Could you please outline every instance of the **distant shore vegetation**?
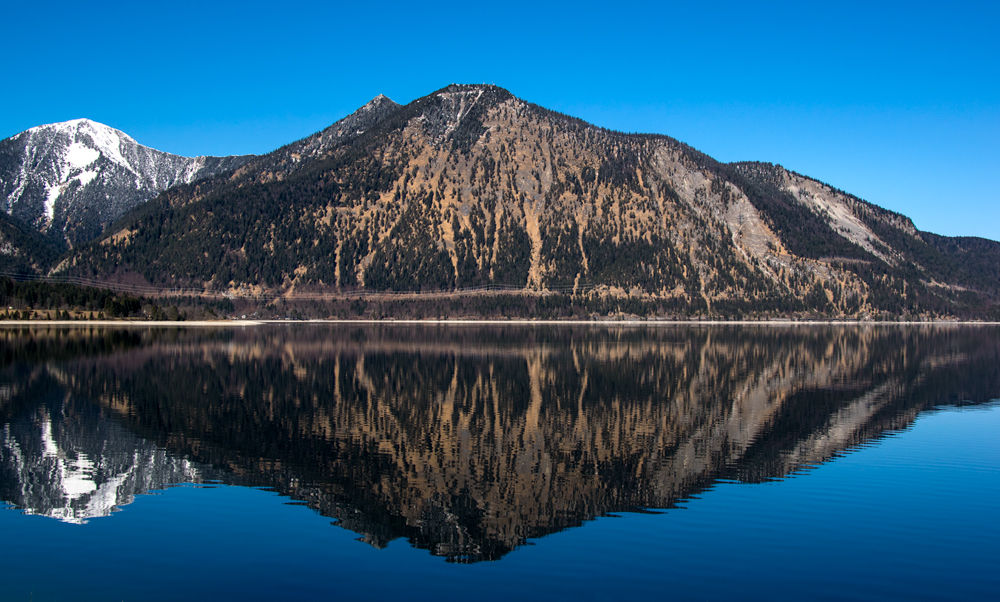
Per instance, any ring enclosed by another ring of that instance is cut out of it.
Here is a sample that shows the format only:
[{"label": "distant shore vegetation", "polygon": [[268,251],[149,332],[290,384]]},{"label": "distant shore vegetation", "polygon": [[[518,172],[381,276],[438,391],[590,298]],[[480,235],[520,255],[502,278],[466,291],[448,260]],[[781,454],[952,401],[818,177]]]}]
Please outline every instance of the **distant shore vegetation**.
[{"label": "distant shore vegetation", "polygon": [[703,299],[673,298],[585,293],[534,291],[497,291],[478,294],[456,292],[406,295],[381,295],[361,292],[344,294],[330,298],[214,298],[196,295],[132,295],[104,288],[38,281],[21,281],[0,276],[0,320],[38,320],[53,321],[122,320],[164,321],[254,319],[269,320],[341,319],[388,320],[486,319],[599,320],[813,320],[888,321],[977,320],[1000,321],[1000,307],[981,315],[958,315],[943,313],[912,314],[901,306],[900,311],[879,311],[849,315],[839,312],[816,310],[810,299],[798,300],[780,296],[774,299],[716,302],[709,307]]}]

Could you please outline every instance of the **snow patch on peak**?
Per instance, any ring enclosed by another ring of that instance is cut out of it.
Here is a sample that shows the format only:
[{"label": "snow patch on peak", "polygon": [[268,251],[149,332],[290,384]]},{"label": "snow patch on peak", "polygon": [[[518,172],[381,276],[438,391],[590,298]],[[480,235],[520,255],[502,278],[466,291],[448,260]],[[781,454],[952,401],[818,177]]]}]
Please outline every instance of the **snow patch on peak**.
[{"label": "snow patch on peak", "polygon": [[68,121],[38,126],[23,133],[29,135],[29,140],[48,139],[63,140],[62,144],[68,144],[68,150],[65,156],[66,166],[70,169],[87,167],[101,154],[111,161],[129,169],[130,165],[123,153],[123,146],[130,145],[140,146],[130,136],[109,126],[88,119],[82,118]]},{"label": "snow patch on peak", "polygon": [[67,150],[64,156],[69,168],[73,170],[82,169],[90,165],[98,159],[101,155],[100,151],[85,146],[74,140]]},{"label": "snow patch on peak", "polygon": [[44,132],[64,133],[68,136],[70,132],[74,132],[82,123],[91,121],[86,119],[76,119],[67,121],[45,124],[31,128],[21,134],[35,135]]},{"label": "snow patch on peak", "polygon": [[126,141],[138,145],[135,141],[125,134],[108,126],[87,120],[81,120],[77,130],[77,142],[80,134],[88,135],[96,148],[100,153],[112,161],[128,168],[132,167],[122,154],[122,143]]},{"label": "snow patch on peak", "polygon": [[93,179],[97,177],[98,173],[97,171],[85,171],[74,178],[80,181],[80,187],[84,187],[90,183]]}]

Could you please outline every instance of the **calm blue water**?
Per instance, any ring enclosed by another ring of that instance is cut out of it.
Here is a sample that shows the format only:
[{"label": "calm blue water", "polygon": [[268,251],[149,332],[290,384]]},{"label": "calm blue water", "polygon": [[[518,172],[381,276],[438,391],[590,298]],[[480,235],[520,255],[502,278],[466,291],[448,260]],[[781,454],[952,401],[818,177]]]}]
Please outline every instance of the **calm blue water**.
[{"label": "calm blue water", "polygon": [[[528,348],[524,340],[475,349],[467,365],[449,333],[440,338],[369,334],[362,353],[348,344],[320,350],[280,342],[280,368],[268,365],[257,341],[195,334],[187,341],[101,339],[100,352],[69,353],[64,346],[10,365],[0,388],[6,446],[1,476],[7,503],[0,520],[6,554],[0,567],[0,600],[353,599],[777,599],[996,599],[1000,594],[1000,402],[945,406],[955,371],[977,395],[997,385],[989,331],[977,344],[953,335],[903,334],[905,353],[886,358],[880,348],[899,349],[900,339],[833,331],[825,335],[785,333],[769,355],[750,335],[717,333],[707,339],[674,332],[649,349],[647,335],[586,334],[569,341],[540,341],[505,367],[512,349]],[[510,415],[499,408],[503,394],[490,398],[482,376],[512,370],[524,357],[528,377]],[[143,405],[134,398],[150,378],[143,366],[169,370],[187,385]],[[702,358],[682,390],[653,386],[687,362],[681,346]],[[282,435],[277,390],[296,399],[295,413],[314,416]],[[523,542],[490,554],[468,552],[501,540],[508,531],[526,534]],[[330,418],[331,432],[316,434],[320,418],[346,406],[365,419]],[[521,416],[528,425],[510,446],[490,441],[509,433]],[[426,442],[427,449],[395,453],[386,441]],[[452,429],[448,447],[436,448],[428,433]],[[245,387],[238,396],[222,375],[224,363]],[[623,367],[636,389],[614,384]],[[539,508],[506,522],[531,499]],[[616,357],[628,360],[607,373],[600,369]],[[664,500],[667,510],[652,509],[644,500]],[[328,366],[318,359],[335,355],[346,361]],[[512,455],[498,464],[485,463],[505,450]],[[576,380],[555,368],[568,361]],[[171,399],[187,409],[171,415]],[[648,512],[621,511],[634,502]],[[348,381],[369,387],[349,393]],[[423,504],[420,515],[405,509]]]}]

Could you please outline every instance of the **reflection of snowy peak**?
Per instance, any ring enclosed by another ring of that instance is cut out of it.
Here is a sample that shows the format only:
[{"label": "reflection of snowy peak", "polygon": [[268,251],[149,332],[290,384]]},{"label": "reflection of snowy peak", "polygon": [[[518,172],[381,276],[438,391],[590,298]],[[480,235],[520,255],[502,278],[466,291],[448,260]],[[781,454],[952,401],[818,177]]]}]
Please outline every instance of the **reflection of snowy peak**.
[{"label": "reflection of snowy peak", "polygon": [[171,186],[189,182],[238,167],[253,156],[187,158],[155,150],[141,145],[123,132],[86,119],[35,127],[0,142],[0,201],[5,211],[43,232],[76,244],[94,238],[109,224],[131,209]]},{"label": "reflection of snowy peak", "polygon": [[68,420],[54,421],[46,416],[33,421],[7,424],[0,433],[0,480],[3,498],[28,513],[46,516],[73,523],[85,523],[88,519],[106,516],[133,501],[135,495],[181,483],[200,481],[201,471],[190,461],[173,457],[108,420]]}]

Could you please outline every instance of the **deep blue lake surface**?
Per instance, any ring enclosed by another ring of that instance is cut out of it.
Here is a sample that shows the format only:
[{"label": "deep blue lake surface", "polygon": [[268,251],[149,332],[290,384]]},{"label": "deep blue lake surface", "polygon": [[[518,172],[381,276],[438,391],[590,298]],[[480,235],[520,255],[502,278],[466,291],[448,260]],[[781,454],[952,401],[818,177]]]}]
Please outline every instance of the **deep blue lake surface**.
[{"label": "deep blue lake surface", "polygon": [[997,599],[1000,593],[1000,328],[953,326],[696,327],[348,325],[305,324],[234,328],[0,328],[0,530],[5,552],[0,568],[0,600],[353,599],[805,599]]}]

